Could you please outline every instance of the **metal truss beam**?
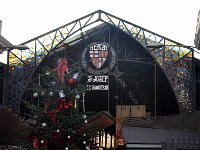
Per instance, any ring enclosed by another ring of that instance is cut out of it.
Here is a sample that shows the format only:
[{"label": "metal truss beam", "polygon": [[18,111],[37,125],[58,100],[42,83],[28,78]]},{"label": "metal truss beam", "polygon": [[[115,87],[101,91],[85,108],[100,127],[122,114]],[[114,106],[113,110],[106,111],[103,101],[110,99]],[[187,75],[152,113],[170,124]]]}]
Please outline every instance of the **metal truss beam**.
[{"label": "metal truss beam", "polygon": [[[96,26],[102,23],[106,23],[119,29],[125,33],[130,36],[143,46],[152,57],[156,60],[158,65],[160,66],[167,77],[169,81],[177,99],[179,106],[180,111],[190,111],[195,108],[194,103],[195,98],[194,79],[194,73],[193,50],[189,48],[185,48],[185,46],[179,43],[157,34],[141,27],[110,14],[101,10],[99,10],[85,16],[60,27],[35,38],[21,44],[29,46],[29,50],[21,50],[15,49],[9,51],[9,58],[8,62],[9,66],[7,83],[6,94],[5,100],[7,105],[9,105],[16,110],[18,110],[20,102],[26,87],[35,70],[42,60],[52,52],[63,47],[68,39],[82,33],[87,30]],[[137,53],[130,53],[124,55],[124,60],[130,60],[144,63],[149,62],[144,55],[144,59],[138,58],[136,56]],[[159,43],[164,46],[161,48],[152,50],[147,48],[148,43]],[[187,84],[184,80],[188,80]],[[182,92],[188,90],[184,94]]]}]

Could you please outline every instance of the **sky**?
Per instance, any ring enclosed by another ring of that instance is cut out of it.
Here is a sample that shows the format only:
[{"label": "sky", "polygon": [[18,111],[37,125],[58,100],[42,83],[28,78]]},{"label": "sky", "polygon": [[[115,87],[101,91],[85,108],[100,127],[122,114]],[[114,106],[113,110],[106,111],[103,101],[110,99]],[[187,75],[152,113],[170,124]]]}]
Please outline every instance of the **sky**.
[{"label": "sky", "polygon": [[[52,0],[0,0],[0,20],[2,20],[2,36],[3,36],[14,45],[17,45],[29,40],[42,34],[61,26],[81,17],[97,10],[100,9],[128,21],[154,32],[164,36],[180,43],[187,45],[194,46],[194,40],[196,29],[198,12],[200,9],[200,0],[121,0]],[[0,62],[6,62],[6,55],[0,55]]]}]

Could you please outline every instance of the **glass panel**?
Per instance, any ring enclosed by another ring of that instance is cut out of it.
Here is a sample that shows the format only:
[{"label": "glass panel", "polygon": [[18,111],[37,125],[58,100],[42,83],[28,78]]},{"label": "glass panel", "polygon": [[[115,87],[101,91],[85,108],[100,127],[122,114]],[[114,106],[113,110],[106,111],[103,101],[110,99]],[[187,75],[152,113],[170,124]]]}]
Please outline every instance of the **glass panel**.
[{"label": "glass panel", "polygon": [[125,25],[128,30],[129,34],[131,34],[131,30],[133,26],[134,25],[129,24],[125,22],[124,23]]},{"label": "glass panel", "polygon": [[135,38],[139,32],[141,30],[139,28],[132,26],[131,31],[131,35]]},{"label": "glass panel", "polygon": [[[189,57],[192,57],[192,53],[189,53],[192,50],[182,47],[179,48],[179,56],[180,56],[180,58],[184,57],[187,53]],[[188,53],[189,53],[189,54]]]},{"label": "glass panel", "polygon": [[136,38],[139,42],[145,46],[146,46],[146,43],[144,34],[143,30],[140,30],[140,31]]},{"label": "glass panel", "polygon": [[123,22],[120,22],[119,27],[121,30],[127,33],[128,33],[127,29],[124,25]]}]

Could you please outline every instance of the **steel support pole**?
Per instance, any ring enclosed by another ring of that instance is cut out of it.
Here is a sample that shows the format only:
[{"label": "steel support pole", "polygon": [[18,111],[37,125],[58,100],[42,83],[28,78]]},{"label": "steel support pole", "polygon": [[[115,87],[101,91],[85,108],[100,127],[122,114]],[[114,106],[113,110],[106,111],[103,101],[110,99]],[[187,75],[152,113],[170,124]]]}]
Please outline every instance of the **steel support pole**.
[{"label": "steel support pole", "polygon": [[157,82],[157,69],[156,66],[157,68],[156,61],[156,56],[155,58],[156,49],[154,49],[154,115],[157,116],[157,84],[156,86]]}]

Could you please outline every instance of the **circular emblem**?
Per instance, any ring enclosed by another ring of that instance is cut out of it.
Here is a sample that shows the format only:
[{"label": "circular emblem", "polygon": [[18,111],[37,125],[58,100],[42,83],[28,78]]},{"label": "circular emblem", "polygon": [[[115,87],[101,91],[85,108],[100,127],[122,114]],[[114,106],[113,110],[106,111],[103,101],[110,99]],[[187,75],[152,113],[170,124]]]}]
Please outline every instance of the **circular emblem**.
[{"label": "circular emblem", "polygon": [[83,50],[83,51],[81,59],[82,60],[82,64],[84,68],[87,72],[95,75],[104,74],[105,74],[112,70],[116,63],[116,54],[114,50],[108,43],[102,42],[95,42],[90,44]]}]

